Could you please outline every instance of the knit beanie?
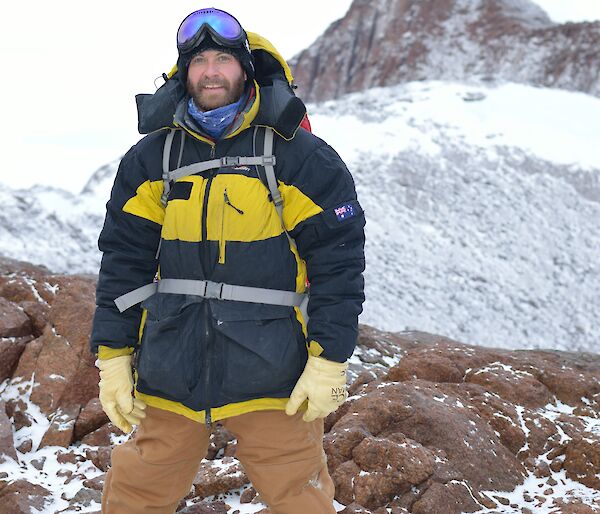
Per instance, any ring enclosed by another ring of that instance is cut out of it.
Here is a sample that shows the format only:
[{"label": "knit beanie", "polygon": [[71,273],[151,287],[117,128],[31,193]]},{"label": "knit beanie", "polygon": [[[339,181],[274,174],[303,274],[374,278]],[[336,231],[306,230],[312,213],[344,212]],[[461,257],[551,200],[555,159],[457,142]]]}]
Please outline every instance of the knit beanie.
[{"label": "knit beanie", "polygon": [[218,50],[229,54],[235,57],[240,63],[247,76],[247,81],[252,81],[255,75],[254,60],[248,44],[247,40],[238,47],[230,47],[221,45],[212,38],[209,33],[206,35],[199,45],[189,51],[190,52],[180,54],[177,63],[181,80],[185,86],[187,82],[187,69],[193,57],[202,52],[208,50]]}]

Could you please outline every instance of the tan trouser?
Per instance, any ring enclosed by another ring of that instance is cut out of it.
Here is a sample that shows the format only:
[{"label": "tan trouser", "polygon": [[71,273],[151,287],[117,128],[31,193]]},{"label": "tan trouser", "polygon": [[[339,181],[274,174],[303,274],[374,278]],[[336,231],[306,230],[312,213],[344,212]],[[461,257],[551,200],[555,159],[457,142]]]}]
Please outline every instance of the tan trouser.
[{"label": "tan trouser", "polygon": [[[237,437],[236,454],[256,490],[268,505],[272,514],[336,514],[333,506],[334,486],[328,471],[322,444],[323,434],[323,419],[308,423],[303,421],[301,412],[289,417],[284,411],[270,410],[253,412],[222,420],[222,424]],[[201,460],[207,453],[210,431],[206,426],[174,413],[148,406],[146,418],[142,421],[134,438],[115,448],[112,453],[112,466],[106,477],[102,500],[102,514],[173,514],[180,500],[189,493]]]}]

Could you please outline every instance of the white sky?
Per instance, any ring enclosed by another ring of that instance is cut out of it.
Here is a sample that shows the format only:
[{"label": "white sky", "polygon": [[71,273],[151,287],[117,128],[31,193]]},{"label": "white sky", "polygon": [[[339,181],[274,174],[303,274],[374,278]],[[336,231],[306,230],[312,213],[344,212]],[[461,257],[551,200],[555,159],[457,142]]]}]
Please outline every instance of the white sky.
[{"label": "white sky", "polygon": [[[53,184],[77,193],[98,167],[117,158],[139,139],[134,94],[154,91],[154,79],[171,68],[176,61],[175,34],[181,20],[192,11],[209,6],[223,8],[235,15],[246,29],[259,33],[271,41],[287,59],[312,43],[331,23],[345,14],[352,0],[306,0],[292,3],[279,0],[236,0],[203,2],[180,0],[176,3],[163,0],[106,0],[95,7],[81,0],[29,1],[14,1],[4,6],[0,22],[0,65],[5,75],[0,87],[0,111],[2,118],[0,133],[0,181],[14,187],[27,187],[36,183]],[[600,19],[600,0],[536,0],[557,21]]]}]

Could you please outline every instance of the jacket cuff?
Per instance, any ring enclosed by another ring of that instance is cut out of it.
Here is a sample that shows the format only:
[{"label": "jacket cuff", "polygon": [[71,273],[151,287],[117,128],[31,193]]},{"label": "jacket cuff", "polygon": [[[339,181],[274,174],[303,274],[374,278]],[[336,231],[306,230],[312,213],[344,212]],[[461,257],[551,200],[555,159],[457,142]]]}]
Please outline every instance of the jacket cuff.
[{"label": "jacket cuff", "polygon": [[115,348],[111,348],[103,345],[99,345],[98,349],[97,358],[101,360],[106,360],[125,355],[131,355],[134,351],[134,347]]},{"label": "jacket cuff", "polygon": [[307,347],[308,353],[313,356],[316,357],[320,356],[323,352],[324,350],[322,346],[316,341],[315,340],[311,340]]}]

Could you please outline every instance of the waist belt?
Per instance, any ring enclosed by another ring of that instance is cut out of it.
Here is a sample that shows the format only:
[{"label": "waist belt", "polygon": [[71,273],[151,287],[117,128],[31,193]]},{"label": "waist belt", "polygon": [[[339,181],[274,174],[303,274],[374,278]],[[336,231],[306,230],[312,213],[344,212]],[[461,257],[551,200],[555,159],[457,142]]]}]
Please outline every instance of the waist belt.
[{"label": "waist belt", "polygon": [[120,312],[124,312],[128,308],[141,302],[158,292],[163,293],[182,294],[193,295],[208,298],[266,304],[298,307],[305,311],[308,294],[300,294],[296,292],[226,284],[202,280],[178,279],[164,279],[142,286],[113,300]]}]

